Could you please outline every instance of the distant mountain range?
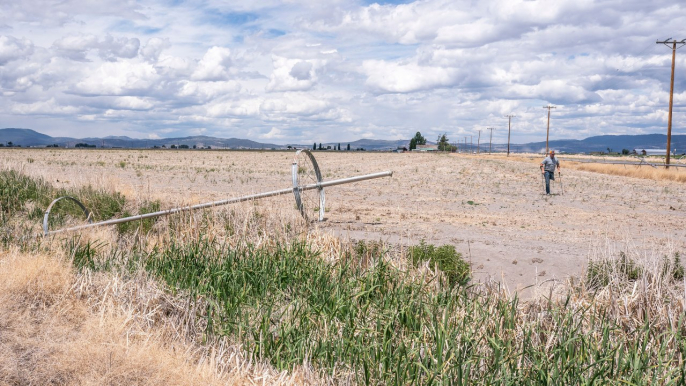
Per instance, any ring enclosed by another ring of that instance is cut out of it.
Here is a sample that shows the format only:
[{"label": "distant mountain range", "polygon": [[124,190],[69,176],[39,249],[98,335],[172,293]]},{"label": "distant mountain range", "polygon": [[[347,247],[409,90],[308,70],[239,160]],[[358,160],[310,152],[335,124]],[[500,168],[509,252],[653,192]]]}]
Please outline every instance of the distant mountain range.
[{"label": "distant mountain range", "polygon": [[[109,148],[143,148],[180,146],[180,145],[226,149],[284,149],[290,146],[258,142],[245,139],[231,138],[227,139],[205,136],[195,136],[176,138],[152,139],[136,139],[123,136],[111,136],[100,138],[87,138],[53,137],[28,129],[6,128],[0,130],[0,143],[6,145],[10,142],[14,145],[20,145],[24,147],[41,147],[55,144],[61,147],[73,147],[77,144],[86,144]],[[666,149],[666,135],[660,134],[647,134],[645,135],[609,135],[595,136],[580,140],[553,140],[549,142],[549,147],[560,152],[574,153],[597,152],[605,152],[608,148],[618,153],[623,149]],[[345,149],[349,143],[352,150],[360,148],[367,150],[391,150],[408,145],[410,140],[387,140],[361,139],[353,142],[340,142],[341,149]],[[511,144],[511,151],[520,152],[543,152],[545,148],[545,142],[533,142],[522,144]],[[672,135],[672,149],[676,149],[679,154],[686,152],[686,135]],[[492,151],[506,151],[508,144],[492,143]],[[311,148],[313,144],[292,144],[291,147],[306,148]],[[335,148],[339,143],[321,143],[324,148],[328,146]],[[480,144],[481,151],[488,149],[488,141]],[[459,144],[460,150],[464,149],[465,144]],[[477,150],[475,144],[472,150]],[[473,146],[467,145],[470,150]]]},{"label": "distant mountain range", "polygon": [[[85,138],[53,137],[29,129],[11,128],[0,129],[0,143],[6,145],[9,141],[15,146],[19,145],[23,147],[41,147],[51,145],[57,145],[61,147],[74,147],[78,144],[85,144],[108,148],[136,148],[167,147],[184,145],[188,146],[207,147],[222,149],[286,149],[290,145],[280,145],[268,143],[262,143],[246,139],[230,138],[226,139],[206,136],[194,136],[175,138],[151,139],[136,139],[124,136],[111,136],[99,138],[89,137]],[[340,143],[342,150],[350,144],[351,149],[363,148],[367,150],[389,150],[408,145],[409,140],[384,140],[362,139],[357,141]],[[291,147],[306,148],[312,148],[313,144],[292,144]],[[339,143],[321,143],[324,148],[328,146],[337,147]]]},{"label": "distant mountain range", "polygon": [[[667,136],[663,134],[647,134],[643,135],[605,135],[589,137],[582,140],[555,140],[549,141],[549,147],[558,151],[562,151],[570,153],[607,152],[608,148],[615,152],[620,152],[624,149],[632,150],[635,149],[666,149]],[[671,140],[671,148],[676,150],[678,154],[686,153],[686,135],[672,135]],[[529,143],[515,146],[516,151],[530,151],[539,152],[545,148],[545,142],[539,142]],[[503,145],[499,145],[499,149],[503,149]]]},{"label": "distant mountain range", "polygon": [[218,148],[243,149],[259,149],[284,148],[285,146],[267,143],[261,143],[244,139],[231,138],[227,139],[204,136],[193,136],[177,138],[149,139],[136,139],[124,136],[111,136],[100,138],[89,137],[85,138],[53,137],[28,129],[6,128],[0,130],[0,143],[7,144],[8,142],[25,147],[46,146],[55,144],[61,147],[73,147],[77,144],[85,144],[108,148],[148,148],[156,146],[161,147],[168,147],[181,145]]}]

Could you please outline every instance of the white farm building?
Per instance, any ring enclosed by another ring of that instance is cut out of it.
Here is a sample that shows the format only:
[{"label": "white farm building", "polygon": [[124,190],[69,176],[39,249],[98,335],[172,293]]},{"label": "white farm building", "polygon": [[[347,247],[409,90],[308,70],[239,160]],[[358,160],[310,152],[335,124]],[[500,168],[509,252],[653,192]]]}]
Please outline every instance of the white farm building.
[{"label": "white farm building", "polygon": [[662,156],[666,155],[667,150],[665,149],[647,149],[637,148],[633,151],[638,155],[643,155],[650,156],[654,155],[658,156],[662,155]]}]

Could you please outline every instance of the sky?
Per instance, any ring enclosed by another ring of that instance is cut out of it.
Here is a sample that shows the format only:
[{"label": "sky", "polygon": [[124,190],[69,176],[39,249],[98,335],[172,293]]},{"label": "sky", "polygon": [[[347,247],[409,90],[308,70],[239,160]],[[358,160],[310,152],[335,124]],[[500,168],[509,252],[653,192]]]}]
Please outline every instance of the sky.
[{"label": "sky", "polygon": [[[493,142],[507,142],[508,115],[512,115],[512,143],[545,141],[548,103],[558,107],[551,112],[550,139],[582,139],[593,135],[667,133],[672,50],[656,40],[686,39],[686,3],[660,0],[532,0],[487,0],[349,1],[333,0],[192,1],[78,0],[0,0],[0,127],[29,128],[52,136],[162,138],[196,135],[242,138],[277,144],[348,142],[363,138],[384,139],[410,139],[418,130],[430,141],[445,133],[451,142],[486,135],[493,126]],[[686,135],[686,49],[677,50],[674,101],[673,133]]]}]

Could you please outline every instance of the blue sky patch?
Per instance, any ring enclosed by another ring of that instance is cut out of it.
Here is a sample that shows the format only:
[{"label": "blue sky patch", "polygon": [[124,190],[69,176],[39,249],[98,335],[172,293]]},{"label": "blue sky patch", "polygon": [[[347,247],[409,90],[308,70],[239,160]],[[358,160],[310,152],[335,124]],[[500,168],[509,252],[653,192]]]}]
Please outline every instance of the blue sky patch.
[{"label": "blue sky patch", "polygon": [[254,13],[223,13],[217,10],[208,10],[205,15],[205,21],[209,22],[216,25],[223,25],[240,26],[248,24],[254,22],[259,19],[259,15]]},{"label": "blue sky patch", "polygon": [[413,2],[415,1],[409,0],[364,0],[362,1],[363,5],[379,4],[380,5],[391,5],[408,4]]},{"label": "blue sky patch", "polygon": [[123,20],[112,25],[109,29],[111,31],[123,32],[121,31],[129,32],[138,33],[146,35],[150,35],[160,33],[163,29],[163,28],[138,25],[133,22],[129,20]]}]

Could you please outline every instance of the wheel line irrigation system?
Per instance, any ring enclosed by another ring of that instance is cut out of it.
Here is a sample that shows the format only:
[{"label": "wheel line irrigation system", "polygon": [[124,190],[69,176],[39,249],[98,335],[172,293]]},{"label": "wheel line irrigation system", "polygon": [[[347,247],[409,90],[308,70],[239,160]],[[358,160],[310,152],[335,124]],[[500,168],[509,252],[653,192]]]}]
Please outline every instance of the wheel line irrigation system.
[{"label": "wheel line irrigation system", "polygon": [[[56,199],[48,206],[44,215],[43,224],[43,235],[47,236],[59,233],[83,230],[88,228],[118,224],[150,218],[164,216],[189,211],[214,207],[287,194],[294,194],[298,209],[306,220],[315,220],[308,214],[316,210],[318,214],[317,221],[322,221],[324,217],[325,201],[324,188],[339,185],[386,177],[392,177],[393,171],[386,171],[327,181],[323,181],[319,167],[316,160],[311,152],[305,149],[301,149],[296,152],[292,166],[292,187],[222,200],[164,210],[122,218],[93,222],[91,212],[76,198],[69,196],[63,196]],[[55,204],[62,200],[73,201],[82,209],[86,218],[87,224],[49,231],[49,216]],[[307,207],[312,204],[305,201],[302,193],[316,189],[318,194],[318,207]],[[303,184],[303,180],[308,178],[316,183]]]}]

